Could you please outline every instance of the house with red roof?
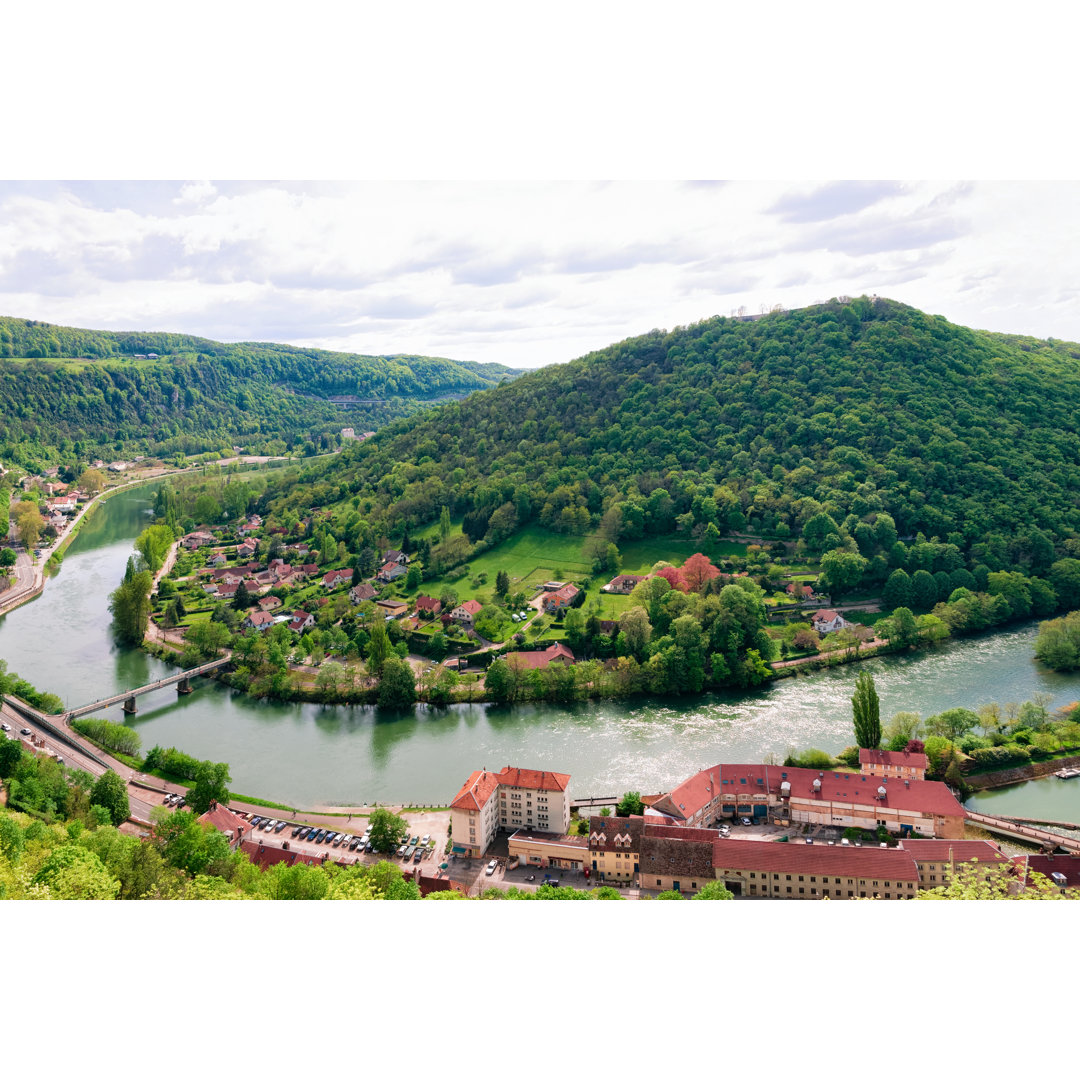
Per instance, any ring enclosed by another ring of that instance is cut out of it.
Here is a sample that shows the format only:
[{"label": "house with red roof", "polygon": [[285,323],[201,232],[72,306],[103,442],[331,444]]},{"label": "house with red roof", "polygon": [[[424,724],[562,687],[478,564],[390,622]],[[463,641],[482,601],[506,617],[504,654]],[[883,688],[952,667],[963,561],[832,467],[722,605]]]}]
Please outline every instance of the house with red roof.
[{"label": "house with red roof", "polygon": [[517,670],[523,671],[544,669],[553,664],[557,666],[572,666],[575,662],[575,657],[571,649],[561,642],[557,642],[543,650],[512,652],[507,653],[504,658],[507,664]]},{"label": "house with red roof", "polygon": [[405,566],[397,562],[389,561],[382,565],[376,574],[375,579],[382,583],[388,583],[401,577],[406,575],[407,571]]},{"label": "house with red roof", "polygon": [[570,608],[581,591],[576,585],[569,583],[554,591],[547,593],[543,599],[544,610],[549,614]]},{"label": "house with red roof", "polygon": [[353,604],[359,604],[369,600],[373,600],[378,595],[375,589],[369,583],[363,582],[349,589],[349,595],[350,599]]},{"label": "house with red roof", "polygon": [[822,609],[813,613],[810,620],[813,629],[823,635],[845,628],[851,625],[837,611],[830,609]]},{"label": "house with red roof", "polygon": [[243,628],[253,628],[261,631],[265,631],[274,625],[274,617],[268,612],[260,610],[254,610],[248,614],[242,624]]},{"label": "house with red roof", "polygon": [[288,625],[289,630],[299,633],[303,633],[306,629],[316,626],[315,618],[311,613],[303,611],[294,611],[292,618]]},{"label": "house with red roof", "polygon": [[327,572],[322,579],[322,586],[327,589],[333,589],[352,580],[352,571],[348,569],[339,569]]},{"label": "house with red roof", "polygon": [[877,749],[860,748],[859,755],[860,771],[867,774],[900,779],[924,780],[928,762],[925,753],[906,751],[889,751]]},{"label": "house with red roof", "polygon": [[604,586],[600,591],[622,595],[628,595],[642,581],[646,580],[650,575],[619,574]]},{"label": "house with red roof", "polygon": [[482,609],[482,605],[478,602],[474,600],[468,600],[453,609],[450,614],[450,618],[461,626],[469,630],[473,629],[475,616],[479,614]]},{"label": "house with red roof", "polygon": [[426,612],[433,616],[438,615],[442,608],[441,600],[423,595],[418,595],[416,602],[416,609],[418,613],[422,612]]},{"label": "house with red roof", "polygon": [[226,836],[231,847],[235,849],[251,830],[249,824],[246,820],[214,800],[207,811],[197,819],[200,824],[209,824]]}]

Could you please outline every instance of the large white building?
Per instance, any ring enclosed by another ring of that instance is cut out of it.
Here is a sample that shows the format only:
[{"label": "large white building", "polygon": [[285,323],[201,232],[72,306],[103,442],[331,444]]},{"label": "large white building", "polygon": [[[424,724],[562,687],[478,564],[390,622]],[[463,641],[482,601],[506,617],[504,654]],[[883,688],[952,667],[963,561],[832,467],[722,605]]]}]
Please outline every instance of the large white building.
[{"label": "large white building", "polygon": [[482,857],[499,827],[513,832],[521,829],[549,833],[565,833],[570,822],[569,775],[532,769],[524,769],[508,766],[497,773],[482,770],[472,773],[451,803],[451,833],[455,852],[470,857]]}]

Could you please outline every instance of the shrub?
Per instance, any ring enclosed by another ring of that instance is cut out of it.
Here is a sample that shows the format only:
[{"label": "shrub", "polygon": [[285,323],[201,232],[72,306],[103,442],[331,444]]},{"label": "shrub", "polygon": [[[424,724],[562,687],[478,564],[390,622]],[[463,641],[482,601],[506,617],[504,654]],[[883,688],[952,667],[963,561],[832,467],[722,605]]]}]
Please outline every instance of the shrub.
[{"label": "shrub", "polygon": [[971,756],[978,766],[986,768],[994,768],[1017,764],[1025,764],[1031,760],[1031,752],[1027,747],[1012,743],[1001,746],[980,748],[972,751]]}]

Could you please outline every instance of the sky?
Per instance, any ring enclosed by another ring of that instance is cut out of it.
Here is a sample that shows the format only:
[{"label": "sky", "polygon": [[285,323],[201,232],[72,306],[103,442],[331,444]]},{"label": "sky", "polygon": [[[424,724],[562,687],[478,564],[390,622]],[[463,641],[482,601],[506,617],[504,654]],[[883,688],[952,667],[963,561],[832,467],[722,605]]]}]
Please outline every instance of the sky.
[{"label": "sky", "polygon": [[93,329],[181,331],[220,340],[274,341],[370,354],[413,353],[531,368],[566,361],[636,334],[745,310],[803,306],[843,295],[875,294],[896,299],[967,326],[1080,341],[1080,185],[1075,181],[844,181],[571,181],[540,181],[12,181],[0,183],[0,313]]}]

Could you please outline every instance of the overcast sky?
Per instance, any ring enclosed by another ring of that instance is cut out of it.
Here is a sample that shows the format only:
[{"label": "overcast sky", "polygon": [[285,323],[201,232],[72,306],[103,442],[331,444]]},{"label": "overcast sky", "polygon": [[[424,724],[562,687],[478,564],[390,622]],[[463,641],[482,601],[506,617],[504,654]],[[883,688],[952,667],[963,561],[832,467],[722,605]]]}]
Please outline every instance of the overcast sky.
[{"label": "overcast sky", "polygon": [[885,295],[971,327],[1080,340],[1080,201],[1076,182],[941,182],[430,183],[154,182],[0,183],[0,313],[89,328],[182,331],[217,339],[277,341],[373,354],[405,352],[531,367],[568,360],[634,334],[775,304],[797,307],[845,294]]}]

